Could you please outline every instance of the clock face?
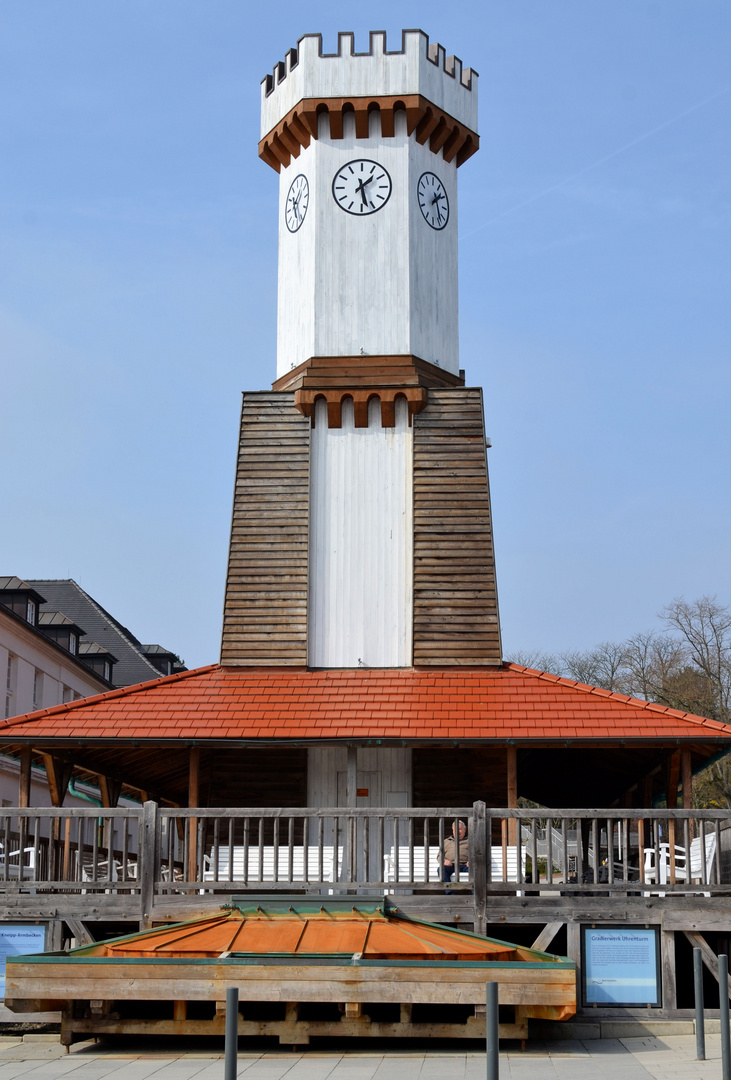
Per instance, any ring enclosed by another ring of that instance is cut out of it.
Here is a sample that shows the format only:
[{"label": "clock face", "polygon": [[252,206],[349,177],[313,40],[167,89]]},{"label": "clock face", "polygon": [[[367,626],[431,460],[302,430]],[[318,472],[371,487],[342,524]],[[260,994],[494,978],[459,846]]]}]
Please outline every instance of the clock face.
[{"label": "clock face", "polygon": [[290,232],[297,232],[304,220],[307,210],[309,198],[309,187],[307,179],[303,174],[299,174],[293,180],[288,192],[285,207],[285,221]]},{"label": "clock face", "polygon": [[417,187],[417,193],[420,209],[425,220],[434,230],[442,230],[447,224],[449,217],[449,204],[447,194],[444,186],[440,179],[432,172],[424,172],[419,180]]},{"label": "clock face", "polygon": [[356,159],[342,166],[335,175],[332,185],[332,193],[337,204],[345,211],[356,216],[365,216],[376,212],[384,206],[390,197],[392,188],[391,179],[386,169],[374,161],[366,159]]}]

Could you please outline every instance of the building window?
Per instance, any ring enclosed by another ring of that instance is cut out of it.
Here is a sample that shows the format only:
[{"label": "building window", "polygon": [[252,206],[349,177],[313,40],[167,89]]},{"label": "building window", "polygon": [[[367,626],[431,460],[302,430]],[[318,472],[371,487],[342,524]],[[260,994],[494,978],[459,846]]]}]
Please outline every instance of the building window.
[{"label": "building window", "polygon": [[26,608],[26,621],[32,625],[36,625],[37,606],[36,601],[28,598]]},{"label": "building window", "polygon": [[109,661],[105,659],[104,664],[104,677],[107,682],[111,681],[111,665]]},{"label": "building window", "polygon": [[43,674],[37,669],[35,668],[33,684],[33,710],[41,709],[42,705],[43,681]]},{"label": "building window", "polygon": [[69,636],[69,651],[72,655],[76,655],[77,651],[77,636],[72,633]]}]

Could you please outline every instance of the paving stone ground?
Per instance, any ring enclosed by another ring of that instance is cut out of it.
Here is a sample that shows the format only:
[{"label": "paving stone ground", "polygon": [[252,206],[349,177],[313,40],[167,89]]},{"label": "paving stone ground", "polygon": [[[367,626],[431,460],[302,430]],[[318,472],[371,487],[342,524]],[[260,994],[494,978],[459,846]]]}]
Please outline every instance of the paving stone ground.
[{"label": "paving stone ground", "polygon": [[[721,1080],[720,1035],[706,1035],[706,1061],[697,1062],[695,1036],[677,1036],[556,1042],[530,1042],[525,1052],[509,1047],[500,1054],[500,1080]],[[223,1080],[223,1053],[190,1041],[179,1047],[143,1045],[132,1039],[124,1045],[88,1042],[75,1044],[68,1055],[57,1042],[48,1039],[31,1042],[0,1036],[0,1080],[105,1080]],[[248,1080],[484,1080],[486,1074],[485,1053],[461,1050],[380,1048],[376,1050],[239,1051],[238,1076]]]}]

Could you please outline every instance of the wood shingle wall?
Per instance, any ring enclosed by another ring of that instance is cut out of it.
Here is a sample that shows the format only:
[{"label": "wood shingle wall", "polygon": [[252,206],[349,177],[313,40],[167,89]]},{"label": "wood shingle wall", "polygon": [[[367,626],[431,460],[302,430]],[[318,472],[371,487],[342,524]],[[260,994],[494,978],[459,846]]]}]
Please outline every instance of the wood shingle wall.
[{"label": "wood shingle wall", "polygon": [[455,388],[451,389],[430,389],[427,408],[413,419],[414,439],[414,666],[446,666],[501,663],[501,645],[482,398],[481,389]]},{"label": "wood shingle wall", "polygon": [[225,665],[271,666],[307,664],[307,627],[310,422],[294,408],[292,392],[244,393],[242,411],[224,611],[221,663]]}]

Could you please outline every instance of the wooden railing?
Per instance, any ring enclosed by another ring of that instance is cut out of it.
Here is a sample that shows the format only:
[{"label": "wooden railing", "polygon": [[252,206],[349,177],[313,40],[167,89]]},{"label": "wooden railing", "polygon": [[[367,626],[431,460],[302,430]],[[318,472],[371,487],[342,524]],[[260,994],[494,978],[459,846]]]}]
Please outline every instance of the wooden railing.
[{"label": "wooden railing", "polygon": [[[3,808],[0,818],[0,893],[57,893],[134,895],[147,914],[157,898],[175,894],[221,895],[251,891],[370,891],[442,895],[446,893],[473,895],[476,908],[489,904],[490,895],[659,895],[688,893],[731,894],[731,873],[722,868],[731,858],[731,810],[609,810],[488,808],[483,802],[456,808],[234,808],[161,808],[149,801],[139,808]],[[443,843],[459,820],[466,824],[469,848],[468,867],[446,882]]]}]

